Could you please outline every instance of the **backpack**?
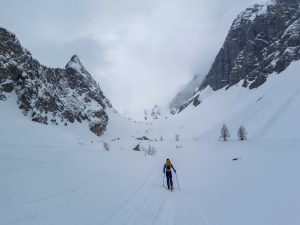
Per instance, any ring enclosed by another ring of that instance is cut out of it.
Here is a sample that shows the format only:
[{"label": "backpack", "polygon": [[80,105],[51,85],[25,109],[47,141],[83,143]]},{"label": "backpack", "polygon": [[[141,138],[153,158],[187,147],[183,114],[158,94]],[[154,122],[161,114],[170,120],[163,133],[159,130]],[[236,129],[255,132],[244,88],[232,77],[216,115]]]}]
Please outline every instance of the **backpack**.
[{"label": "backpack", "polygon": [[166,171],[171,171],[171,169],[172,165],[170,160],[167,160],[166,163]]}]

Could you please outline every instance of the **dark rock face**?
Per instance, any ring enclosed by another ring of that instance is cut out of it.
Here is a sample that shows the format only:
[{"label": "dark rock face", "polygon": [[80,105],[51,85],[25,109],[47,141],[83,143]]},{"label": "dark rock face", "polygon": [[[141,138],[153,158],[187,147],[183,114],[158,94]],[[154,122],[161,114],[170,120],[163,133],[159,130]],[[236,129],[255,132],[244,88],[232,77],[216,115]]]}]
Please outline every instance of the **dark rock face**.
[{"label": "dark rock face", "polygon": [[244,79],[245,86],[250,83],[249,88],[256,88],[265,82],[268,75],[273,72],[281,73],[293,60],[298,60],[300,57],[300,21],[299,0],[289,1],[272,1],[264,5],[256,5],[252,8],[248,8],[235,19],[231,27],[228,35],[223,46],[219,52],[209,72],[201,84],[200,89],[202,89],[209,85],[215,90],[222,88],[226,86],[231,86]]},{"label": "dark rock face", "polygon": [[140,145],[139,144],[132,149],[132,150],[137,151],[142,151],[140,149]]},{"label": "dark rock face", "polygon": [[268,75],[274,72],[279,73],[286,69],[293,60],[300,60],[300,0],[271,0],[264,5],[257,4],[241,13],[234,21],[223,45],[216,57],[212,65],[210,70],[196,90],[190,97],[191,98],[199,91],[209,86],[215,90],[225,87],[229,88],[243,80],[243,87],[256,88],[266,82]]},{"label": "dark rock face", "polygon": [[99,86],[87,71],[81,63],[78,57],[75,54],[67,64],[64,69],[54,68],[49,68],[40,64],[37,60],[33,59],[30,53],[21,46],[15,35],[0,27],[0,100],[6,100],[9,92],[15,92],[20,110],[33,121],[45,124],[51,123],[68,125],[68,123],[87,121],[92,132],[99,136],[105,131],[108,120],[106,109],[112,107],[109,101],[103,94]]}]

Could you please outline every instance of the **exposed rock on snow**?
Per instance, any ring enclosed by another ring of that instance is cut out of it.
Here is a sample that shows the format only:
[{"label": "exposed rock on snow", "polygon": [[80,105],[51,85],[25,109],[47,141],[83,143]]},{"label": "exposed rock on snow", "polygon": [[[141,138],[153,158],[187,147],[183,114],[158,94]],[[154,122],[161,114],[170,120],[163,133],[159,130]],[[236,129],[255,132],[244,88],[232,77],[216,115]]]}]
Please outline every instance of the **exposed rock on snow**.
[{"label": "exposed rock on snow", "polygon": [[23,48],[15,35],[0,27],[0,100],[5,100],[9,95],[6,93],[15,92],[17,99],[17,103],[22,113],[33,121],[45,124],[51,123],[68,125],[68,123],[87,121],[92,132],[99,136],[105,131],[108,120],[106,109],[112,107],[110,102],[104,95],[99,86],[87,71],[79,60],[78,56],[74,55],[67,64],[64,69],[56,68],[49,68],[40,64],[37,60],[33,59],[29,51]]},{"label": "exposed rock on snow", "polygon": [[154,141],[145,136],[141,136],[143,137],[137,137],[136,140],[141,140]]},{"label": "exposed rock on snow", "polygon": [[154,106],[151,111],[151,117],[154,119],[159,119],[162,115],[161,111],[158,105],[154,105]]},{"label": "exposed rock on snow", "polygon": [[151,108],[153,109],[148,110],[144,110],[144,116],[145,120],[155,120],[163,118],[167,118],[168,117],[164,116],[165,114],[163,109],[161,109],[161,107],[156,104]]},{"label": "exposed rock on snow", "polygon": [[[224,43],[213,63],[210,70],[200,84],[195,81],[197,85],[196,89],[190,85],[185,88],[190,89],[181,91],[171,103],[170,107],[173,112],[179,112],[192,102],[191,98],[209,85],[214,91],[225,87],[229,88],[243,80],[243,87],[256,88],[266,82],[268,75],[274,72],[279,73],[285,70],[293,60],[300,60],[300,12],[299,8],[300,0],[290,0],[286,1],[278,0],[272,0],[263,5],[256,4],[252,7],[248,8],[243,12],[234,20]],[[187,94],[182,97],[181,93]]]},{"label": "exposed rock on snow", "polygon": [[136,145],[133,149],[135,151],[141,151],[140,146],[140,144]]}]

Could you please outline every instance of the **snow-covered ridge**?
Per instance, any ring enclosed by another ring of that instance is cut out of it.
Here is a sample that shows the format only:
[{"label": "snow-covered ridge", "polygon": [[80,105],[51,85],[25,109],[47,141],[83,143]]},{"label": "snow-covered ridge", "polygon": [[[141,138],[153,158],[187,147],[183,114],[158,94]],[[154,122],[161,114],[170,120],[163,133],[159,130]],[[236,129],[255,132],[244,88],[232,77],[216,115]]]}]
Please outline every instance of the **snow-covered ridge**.
[{"label": "snow-covered ridge", "polygon": [[231,29],[234,29],[240,26],[241,22],[246,20],[250,22],[251,22],[258,16],[265,16],[271,9],[271,8],[277,4],[277,0],[271,0],[266,3],[262,5],[256,4],[255,4],[251,7],[248,8],[244,11],[240,13],[234,21],[231,27]]},{"label": "snow-covered ridge", "polygon": [[112,108],[110,101],[104,95],[99,86],[81,63],[78,56],[74,55],[67,64],[65,68],[50,68],[40,64],[37,60],[33,59],[29,51],[23,48],[15,35],[0,27],[0,100],[7,100],[14,92],[17,97],[17,103],[22,113],[33,121],[45,124],[53,124],[57,125],[61,124],[66,126],[71,123],[86,121],[91,131],[98,135],[102,135],[106,128],[108,121],[107,111]]}]

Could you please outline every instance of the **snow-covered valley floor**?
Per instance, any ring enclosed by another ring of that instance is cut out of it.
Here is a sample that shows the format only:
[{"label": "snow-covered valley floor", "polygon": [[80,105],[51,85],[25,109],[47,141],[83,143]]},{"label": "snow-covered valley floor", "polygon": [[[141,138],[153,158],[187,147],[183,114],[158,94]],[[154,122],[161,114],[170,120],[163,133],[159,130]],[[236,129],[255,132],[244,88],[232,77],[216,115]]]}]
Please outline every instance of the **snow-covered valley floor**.
[{"label": "snow-covered valley floor", "polygon": [[[2,144],[0,152],[0,224],[6,225],[15,224],[63,224],[100,224],[177,224],[230,225],[251,224],[260,225],[270,224],[275,225],[300,224],[299,212],[300,208],[300,172],[299,168],[300,154],[299,150],[300,140],[251,140],[244,142],[232,140],[226,143],[217,141],[211,142],[202,140],[194,141],[180,141],[181,149],[175,149],[177,142],[171,141],[156,142],[157,155],[153,156],[145,156],[143,152],[136,152],[129,149],[112,149],[108,152],[103,150],[102,145],[94,143],[69,147],[62,146],[58,143],[43,146],[37,145],[17,146],[19,145]],[[163,179],[162,167],[166,157],[170,157],[177,171],[180,187],[179,191],[174,175],[175,191],[171,192],[162,187]],[[231,160],[236,157],[240,159],[236,161]]]}]

